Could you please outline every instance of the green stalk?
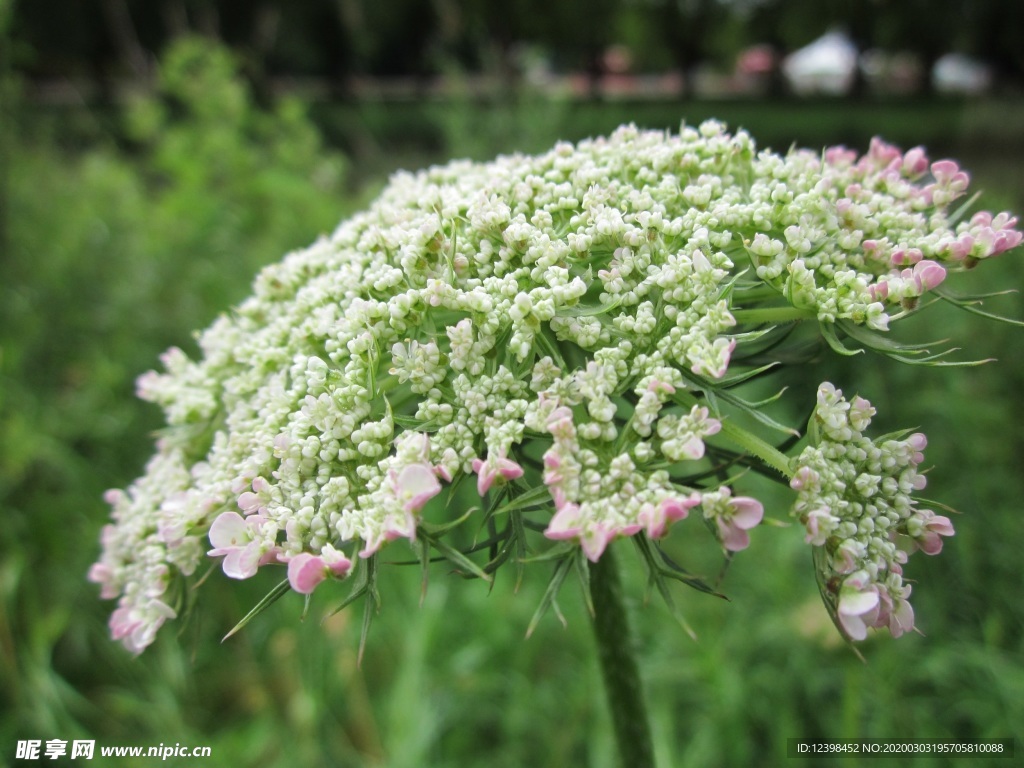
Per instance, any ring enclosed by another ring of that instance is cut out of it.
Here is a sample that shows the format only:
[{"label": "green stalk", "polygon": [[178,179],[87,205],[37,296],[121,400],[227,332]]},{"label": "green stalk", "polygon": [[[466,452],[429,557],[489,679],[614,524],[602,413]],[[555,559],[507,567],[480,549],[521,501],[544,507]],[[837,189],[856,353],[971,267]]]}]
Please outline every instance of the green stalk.
[{"label": "green stalk", "polygon": [[792,477],[791,460],[784,454],[761,438],[747,431],[728,418],[721,421],[721,433],[748,453],[758,458],[788,479]]},{"label": "green stalk", "polygon": [[615,562],[610,549],[606,549],[597,563],[590,564],[589,583],[594,612],[593,626],[601,669],[621,763],[624,768],[654,768],[654,749],[637,660],[635,653],[636,649],[623,599],[622,588]]},{"label": "green stalk", "polygon": [[738,323],[760,324],[765,323],[773,324],[816,319],[817,315],[813,310],[799,308],[791,306],[772,307],[745,309],[733,309],[732,314]]}]

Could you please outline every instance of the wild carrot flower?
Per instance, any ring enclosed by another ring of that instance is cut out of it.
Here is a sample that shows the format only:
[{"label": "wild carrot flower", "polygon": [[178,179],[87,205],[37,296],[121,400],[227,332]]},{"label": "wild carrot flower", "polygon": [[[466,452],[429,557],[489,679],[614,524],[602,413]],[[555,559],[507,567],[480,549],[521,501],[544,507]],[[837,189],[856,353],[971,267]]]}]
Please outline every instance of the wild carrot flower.
[{"label": "wild carrot flower", "polygon": [[[624,126],[609,137],[559,145],[539,156],[510,155],[485,164],[462,162],[394,176],[378,200],[308,248],[292,253],[257,276],[252,296],[201,334],[196,361],[175,348],[162,357],[164,372],[140,376],[138,394],[164,408],[168,425],[144,474],[126,490],[109,494],[113,519],[102,535],[103,554],[89,574],[108,598],[118,598],[111,632],[135,652],[148,645],[163,622],[176,615],[178,585],[207,557],[222,558],[224,574],[237,579],[284,565],[292,589],[307,594],[329,578],[344,578],[395,540],[407,540],[421,552],[461,519],[487,520],[507,553],[516,537],[541,531],[559,556],[598,559],[616,539],[633,538],[651,559],[665,537],[690,535],[689,511],[698,506],[726,551],[744,550],[765,513],[761,501],[732,492],[749,463],[761,463],[793,486],[796,514],[818,559],[836,620],[851,639],[878,625],[898,635],[914,626],[902,573],[908,548],[936,554],[953,529],[948,519],[919,508],[923,436],[870,439],[864,435],[874,411],[862,397],[849,401],[831,384],[821,386],[811,439],[792,462],[771,443],[779,425],[743,396],[742,382],[774,363],[799,361],[800,345],[786,346],[788,330],[799,321],[841,352],[850,344],[900,351],[885,334],[893,322],[941,291],[954,274],[1021,243],[1016,218],[1004,212],[959,218],[947,207],[966,191],[970,179],[955,163],[874,140],[864,156],[841,147],[781,154],[758,150],[749,135],[710,121],[672,134]],[[464,572],[484,568],[448,545],[438,550]]]}]

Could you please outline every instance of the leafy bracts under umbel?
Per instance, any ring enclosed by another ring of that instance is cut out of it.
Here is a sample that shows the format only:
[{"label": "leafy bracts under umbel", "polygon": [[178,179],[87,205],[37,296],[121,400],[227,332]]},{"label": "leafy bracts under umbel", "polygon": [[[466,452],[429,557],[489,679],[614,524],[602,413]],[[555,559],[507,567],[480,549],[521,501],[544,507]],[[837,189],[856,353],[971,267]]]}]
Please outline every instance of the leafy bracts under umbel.
[{"label": "leafy bracts under umbel", "polygon": [[[703,517],[725,552],[744,550],[765,512],[760,502],[733,489],[743,466],[765,472],[797,490],[795,512],[814,548],[827,605],[848,638],[861,639],[869,626],[887,626],[897,636],[914,625],[901,570],[910,544],[933,554],[952,531],[948,519],[917,507],[923,435],[870,440],[862,435],[873,412],[862,398],[848,403],[831,384],[821,385],[810,440],[793,461],[773,441],[796,432],[741,396],[744,381],[800,359],[786,343],[794,324],[812,328],[834,351],[848,355],[867,347],[900,359],[935,363],[936,353],[896,343],[887,333],[892,322],[938,298],[946,277],[1019,244],[1014,217],[952,209],[969,179],[952,161],[929,162],[920,148],[904,153],[876,139],[863,157],[842,148],[779,154],[757,151],[750,137],[712,121],[674,135],[624,126],[609,137],[557,146],[543,156],[506,156],[486,164],[459,162],[393,178],[376,203],[325,238],[261,272],[251,297],[200,335],[200,360],[173,349],[163,356],[165,372],[141,376],[138,394],[164,408],[168,424],[145,474],[126,490],[109,493],[114,521],[103,532],[103,555],[90,574],[108,598],[120,598],[110,629],[130,650],[141,651],[180,609],[178,583],[208,556],[223,558],[223,572],[234,579],[282,566],[292,589],[308,595],[323,582],[358,574],[361,593],[375,594],[376,554],[395,539],[406,539],[426,564],[433,549],[464,574],[488,578],[505,562],[561,559],[586,577],[586,559],[596,563],[615,538],[635,537],[659,587],[670,576],[696,585],[654,545],[689,517]],[[492,532],[485,546],[457,534],[463,521]]]}]

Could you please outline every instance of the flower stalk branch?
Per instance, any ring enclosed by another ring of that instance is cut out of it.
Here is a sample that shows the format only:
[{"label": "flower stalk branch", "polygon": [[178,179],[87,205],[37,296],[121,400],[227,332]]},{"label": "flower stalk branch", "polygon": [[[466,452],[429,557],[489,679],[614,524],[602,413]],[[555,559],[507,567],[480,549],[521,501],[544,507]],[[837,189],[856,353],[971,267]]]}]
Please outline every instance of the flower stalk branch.
[{"label": "flower stalk branch", "polygon": [[791,459],[761,438],[741,427],[732,420],[726,419],[721,422],[721,434],[743,449],[747,453],[756,457],[788,479],[792,476]]},{"label": "flower stalk branch", "polygon": [[783,307],[765,307],[746,309],[736,309],[732,311],[733,316],[738,323],[753,324],[768,324],[775,325],[783,323],[816,319],[816,314],[814,310],[789,306]]}]

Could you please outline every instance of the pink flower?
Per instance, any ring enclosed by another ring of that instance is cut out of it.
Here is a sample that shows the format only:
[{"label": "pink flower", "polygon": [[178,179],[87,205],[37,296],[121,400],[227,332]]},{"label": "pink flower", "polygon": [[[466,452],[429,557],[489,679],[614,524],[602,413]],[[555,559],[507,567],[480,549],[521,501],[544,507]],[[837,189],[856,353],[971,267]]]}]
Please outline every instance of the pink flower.
[{"label": "pink flower", "polygon": [[661,538],[667,531],[669,524],[687,517],[690,509],[700,503],[700,494],[694,493],[687,497],[671,497],[664,499],[657,505],[649,504],[644,506],[638,516],[638,521],[646,528],[648,536],[652,538]]},{"label": "pink flower", "polygon": [[675,387],[669,383],[658,380],[660,379],[652,378],[647,387],[648,391],[657,394],[665,394],[670,395],[675,393],[676,391]]},{"label": "pink flower", "polygon": [[879,282],[873,284],[868,287],[868,290],[871,300],[876,302],[885,300],[888,296],[889,292],[889,285],[886,279],[882,277]]},{"label": "pink flower", "polygon": [[891,635],[895,638],[899,637],[904,633],[910,631],[914,628],[914,614],[913,609],[909,602],[904,598],[900,598],[895,603],[888,616],[888,624]]},{"label": "pink flower", "polygon": [[901,266],[905,264],[915,265],[923,259],[923,252],[917,248],[897,248],[890,254],[890,261],[893,266]]},{"label": "pink flower", "polygon": [[410,512],[403,512],[401,516],[392,514],[388,515],[382,528],[376,533],[367,536],[364,542],[364,547],[358,553],[361,558],[369,558],[375,553],[387,542],[393,541],[399,538],[406,538],[411,541],[415,540],[416,528],[416,519]]},{"label": "pink flower", "polygon": [[692,372],[698,375],[708,376],[715,379],[721,379],[727,372],[731,357],[737,343],[735,339],[728,339],[720,337],[712,342],[709,353],[691,366]]},{"label": "pink flower", "polygon": [[921,433],[914,433],[907,438],[906,443],[914,452],[910,460],[915,466],[921,464],[924,460],[924,456],[923,452],[927,445],[927,438],[925,434]]},{"label": "pink flower", "polygon": [[841,574],[849,574],[856,570],[858,562],[862,559],[864,554],[863,545],[859,545],[854,541],[847,539],[840,544],[833,555],[832,560],[833,567],[836,573]]},{"label": "pink flower", "polygon": [[639,530],[641,526],[633,526],[620,530],[613,529],[605,523],[585,520],[579,505],[571,502],[564,502],[553,517],[544,533],[545,537],[554,540],[565,540],[578,539],[583,552],[592,563],[597,561],[615,535],[631,535]]},{"label": "pink flower", "polygon": [[[615,536],[617,532],[600,523],[595,523],[587,527],[580,539],[580,546],[586,557],[592,562],[597,562],[601,555]],[[624,530],[623,535],[629,535]]]},{"label": "pink flower", "polygon": [[931,168],[932,175],[939,186],[946,188],[950,191],[956,193],[960,193],[967,189],[969,182],[969,178],[968,174],[960,170],[956,162],[949,160],[942,160],[932,163]]},{"label": "pink flower", "polygon": [[811,491],[820,487],[820,476],[815,470],[807,466],[801,466],[795,473],[790,483],[791,488],[798,491],[805,490]]},{"label": "pink flower", "polygon": [[190,523],[189,518],[190,506],[192,499],[189,493],[182,491],[170,495],[162,503],[159,508],[159,516],[157,526],[158,535],[162,541],[173,547],[178,545],[187,534]]},{"label": "pink flower", "polygon": [[878,586],[868,582],[868,575],[863,571],[859,571],[847,577],[840,589],[837,612],[839,622],[846,634],[853,640],[865,640],[868,626],[875,626],[880,602]]},{"label": "pink flower", "polygon": [[427,502],[441,491],[441,486],[434,468],[429,465],[416,463],[407,465],[397,472],[391,470],[389,476],[391,486],[403,509],[407,512],[419,511]]},{"label": "pink flower", "polygon": [[546,427],[556,442],[568,442],[574,440],[576,436],[576,432],[571,409],[565,406],[559,406],[550,413],[547,420]]},{"label": "pink flower", "polygon": [[827,509],[815,509],[808,513],[805,525],[807,532],[805,538],[805,542],[816,546],[823,546],[826,541],[829,529],[822,527],[822,523],[832,523],[836,520]]},{"label": "pink flower", "polygon": [[[111,599],[116,597],[120,594],[121,588],[117,581],[115,571],[108,563],[102,560],[93,564],[88,571],[88,580],[101,586],[101,599]],[[100,541],[105,552],[113,550],[116,540],[118,531],[115,525],[107,524],[101,530]],[[114,499],[120,499],[123,494],[119,491],[108,491],[105,498],[109,500]]]},{"label": "pink flower", "polygon": [[247,491],[243,492],[238,496],[237,503],[239,507],[245,515],[257,513],[262,514],[266,512],[266,502],[269,497],[270,484],[262,477],[257,477],[252,480],[251,486],[253,491]]},{"label": "pink flower", "polygon": [[112,569],[107,565],[101,562],[91,564],[87,577],[89,581],[101,585],[101,591],[100,595],[102,599],[111,599],[119,595],[119,591],[114,582],[114,575]]},{"label": "pink flower", "polygon": [[1005,229],[997,231],[990,255],[991,256],[996,255],[1010,249],[1017,247],[1024,239],[1024,233],[1015,230]]},{"label": "pink flower", "polygon": [[478,474],[477,490],[481,497],[485,495],[497,478],[503,478],[505,482],[523,476],[523,468],[514,461],[502,455],[495,457],[490,457],[485,461],[478,458],[473,460],[472,465],[473,471]]},{"label": "pink flower", "polygon": [[316,586],[328,577],[344,578],[351,569],[352,562],[341,552],[328,544],[323,547],[319,556],[304,552],[292,557],[288,563],[288,580],[293,590],[302,594],[311,594]]},{"label": "pink flower", "polygon": [[902,167],[903,157],[899,149],[876,136],[871,139],[869,145],[869,149],[866,158],[879,170],[891,167]]},{"label": "pink flower", "polygon": [[906,152],[902,161],[902,171],[904,175],[912,178],[917,177],[923,174],[928,170],[929,164],[929,160],[922,147],[914,147]]},{"label": "pink flower", "polygon": [[739,551],[748,547],[750,542],[747,531],[760,523],[764,513],[763,505],[755,499],[748,497],[739,497],[731,498],[731,490],[724,486],[717,493],[705,495],[702,500],[705,508],[705,515],[714,518],[723,547],[729,551]]},{"label": "pink flower", "polygon": [[869,401],[859,395],[854,397],[851,402],[848,416],[851,426],[859,432],[863,432],[870,425],[872,417],[876,414],[876,410]]},{"label": "pink flower", "polygon": [[[974,238],[974,250],[973,255],[979,258],[994,256],[1019,245],[1024,234],[1011,228],[1016,224],[1016,219],[1005,213],[1000,214],[994,218],[988,212],[982,212],[973,217],[971,221]],[[963,235],[961,239],[971,236]]]},{"label": "pink flower", "polygon": [[[554,448],[550,448],[543,456],[544,471],[543,478],[544,483],[549,486],[559,486],[565,479],[563,473],[560,471],[562,466],[562,457],[556,452]],[[561,507],[560,503],[555,506]]]},{"label": "pink flower", "polygon": [[942,283],[946,276],[946,270],[936,262],[929,260],[922,260],[914,265],[912,274],[919,291],[930,290]]},{"label": "pink flower", "polygon": [[399,538],[415,539],[417,524],[417,513],[425,506],[427,502],[441,491],[437,468],[425,463],[412,463],[397,469],[389,469],[386,483],[383,488],[387,511],[380,527],[365,539],[365,546],[359,553],[360,557],[367,558],[379,550],[384,543]]},{"label": "pink flower", "polygon": [[721,421],[710,417],[708,408],[695,405],[691,410],[689,418],[685,419],[691,432],[682,443],[677,452],[683,456],[695,460],[703,457],[706,449],[702,438],[715,435],[721,430]]},{"label": "pink flower", "polygon": [[937,515],[932,510],[919,510],[908,523],[908,527],[912,526],[915,531],[913,538],[922,551],[930,555],[938,554],[942,550],[943,544],[941,536],[953,536],[955,532],[951,522],[948,517]]},{"label": "pink flower", "polygon": [[968,233],[963,233],[957,238],[948,237],[941,241],[940,246],[949,258],[956,261],[962,261],[971,255],[975,245],[974,237]]},{"label": "pink flower", "polygon": [[740,551],[749,546],[749,536],[747,530],[759,524],[763,517],[763,507],[760,502],[748,497],[738,497],[732,502],[733,514],[728,517],[720,517],[716,520],[723,545],[728,551]]},{"label": "pink flower", "polygon": [[546,538],[557,540],[565,540],[575,538],[582,534],[582,524],[579,504],[564,501],[557,508],[556,514],[552,518],[544,534]]},{"label": "pink flower", "polygon": [[857,152],[842,146],[833,146],[825,149],[824,156],[826,164],[836,167],[847,167],[853,164],[857,158]]},{"label": "pink flower", "polygon": [[[865,575],[863,570],[856,575],[857,583],[844,595],[842,588],[840,594],[840,622],[851,639],[860,640],[864,639],[868,627],[880,628],[887,627],[895,639],[914,628],[914,611],[908,600],[912,588],[908,585],[901,587],[894,597],[886,589],[873,584],[865,586]],[[875,604],[858,614],[851,613],[873,603]]]},{"label": "pink flower", "polygon": [[[981,227],[992,226],[995,219],[991,213],[987,211],[978,211],[970,218],[970,224],[976,227]],[[1002,225],[1004,226],[1008,223],[1011,227],[1016,224],[1016,217],[1010,218],[1009,214],[1005,212],[999,215],[1006,218]]]},{"label": "pink flower", "polygon": [[132,612],[128,607],[122,606],[112,612],[108,624],[113,640],[122,640],[136,630],[141,627],[143,622],[140,619],[133,617]]},{"label": "pink flower", "polygon": [[176,618],[177,614],[172,608],[162,601],[154,598],[137,605],[128,605],[123,600],[119,607],[112,614],[108,625],[113,639],[121,642],[131,653],[138,654],[153,642],[156,633],[165,621]]},{"label": "pink flower", "polygon": [[155,371],[151,370],[137,377],[135,383],[135,391],[136,397],[142,400],[150,402],[154,402],[159,399],[160,387],[163,381],[163,377]]},{"label": "pink flower", "polygon": [[209,556],[224,556],[222,567],[225,574],[231,578],[246,579],[255,574],[259,566],[276,560],[278,552],[276,547],[267,548],[260,536],[260,530],[268,521],[260,515],[252,515],[246,518],[233,511],[223,513],[214,520],[209,532],[209,539],[214,548],[208,551]]}]

